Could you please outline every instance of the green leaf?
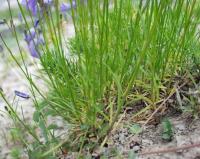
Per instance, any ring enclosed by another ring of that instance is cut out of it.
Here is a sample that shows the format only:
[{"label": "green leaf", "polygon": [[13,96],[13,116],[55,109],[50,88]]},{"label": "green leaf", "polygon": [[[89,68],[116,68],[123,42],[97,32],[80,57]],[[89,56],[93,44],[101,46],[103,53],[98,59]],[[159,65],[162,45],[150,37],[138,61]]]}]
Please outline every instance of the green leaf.
[{"label": "green leaf", "polygon": [[48,141],[48,134],[45,124],[43,120],[40,120],[39,122],[39,126],[42,131],[42,133],[47,143]]},{"label": "green leaf", "polygon": [[136,134],[136,135],[142,132],[142,129],[139,124],[133,124],[130,128],[131,133]]},{"label": "green leaf", "polygon": [[47,129],[49,130],[53,130],[58,129],[58,126],[55,124],[50,124]]},{"label": "green leaf", "polygon": [[162,134],[162,139],[166,140],[170,140],[171,138],[169,134],[165,133]]},{"label": "green leaf", "polygon": [[137,157],[135,152],[131,150],[132,151],[129,151],[128,155],[128,159],[136,159],[136,157]]},{"label": "green leaf", "polygon": [[20,159],[21,153],[20,149],[18,148],[13,148],[10,153],[13,159]]},{"label": "green leaf", "polygon": [[35,111],[33,115],[33,119],[35,122],[39,122],[40,114],[40,112],[36,111]]},{"label": "green leaf", "polygon": [[162,122],[162,127],[163,129],[162,134],[162,138],[165,140],[171,140],[173,136],[172,124],[171,123],[168,119],[164,119]]}]

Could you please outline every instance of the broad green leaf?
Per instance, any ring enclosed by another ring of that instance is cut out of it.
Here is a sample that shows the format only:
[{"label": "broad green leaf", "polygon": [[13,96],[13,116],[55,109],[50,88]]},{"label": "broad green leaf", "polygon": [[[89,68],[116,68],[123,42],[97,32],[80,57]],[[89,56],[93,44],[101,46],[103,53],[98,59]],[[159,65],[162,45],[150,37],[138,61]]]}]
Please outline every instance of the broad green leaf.
[{"label": "broad green leaf", "polygon": [[139,124],[133,124],[130,128],[131,133],[136,134],[136,135],[142,132],[142,129]]},{"label": "broad green leaf", "polygon": [[35,122],[39,122],[40,114],[40,112],[36,111],[35,111],[33,115],[33,119]]},{"label": "broad green leaf", "polygon": [[164,119],[162,122],[162,127],[163,129],[162,134],[162,138],[165,140],[171,140],[173,136],[172,124],[171,123],[168,119]]},{"label": "broad green leaf", "polygon": [[131,150],[130,150],[128,154],[128,159],[136,159],[136,157],[137,157],[135,152]]}]

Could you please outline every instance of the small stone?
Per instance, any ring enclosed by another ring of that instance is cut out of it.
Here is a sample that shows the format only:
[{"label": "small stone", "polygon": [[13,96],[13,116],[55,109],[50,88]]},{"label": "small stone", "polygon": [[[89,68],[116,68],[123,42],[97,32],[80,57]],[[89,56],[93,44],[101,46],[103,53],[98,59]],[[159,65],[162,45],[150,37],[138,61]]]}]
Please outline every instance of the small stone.
[{"label": "small stone", "polygon": [[177,129],[182,131],[186,129],[185,125],[182,123],[175,125],[175,129],[176,127]]},{"label": "small stone", "polygon": [[187,137],[186,139],[186,137],[181,135],[176,135],[178,136],[175,136],[177,142],[177,146],[184,146],[182,145],[190,144],[190,138]]},{"label": "small stone", "polygon": [[143,145],[153,145],[153,141],[147,139],[143,139],[142,142]]},{"label": "small stone", "polygon": [[131,149],[135,152],[138,152],[140,150],[140,146],[135,146]]},{"label": "small stone", "polygon": [[123,133],[119,135],[119,142],[124,143],[125,141],[125,137]]}]

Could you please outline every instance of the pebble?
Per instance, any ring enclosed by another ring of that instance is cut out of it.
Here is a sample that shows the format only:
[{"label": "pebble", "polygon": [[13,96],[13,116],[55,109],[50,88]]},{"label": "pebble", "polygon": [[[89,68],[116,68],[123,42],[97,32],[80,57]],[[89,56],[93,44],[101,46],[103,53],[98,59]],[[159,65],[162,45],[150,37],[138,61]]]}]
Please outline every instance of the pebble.
[{"label": "pebble", "polygon": [[138,152],[140,150],[140,146],[135,146],[131,149],[135,152]]},{"label": "pebble", "polygon": [[186,128],[184,123],[177,123],[179,124],[175,125],[175,129],[176,128],[181,131],[185,130]]},{"label": "pebble", "polygon": [[153,141],[152,140],[144,139],[142,140],[142,144],[146,146],[149,145],[153,145]]},{"label": "pebble", "polygon": [[188,144],[190,144],[191,139],[188,137],[186,138],[185,136],[181,135],[176,135],[175,137],[177,142],[177,146],[182,146]]}]

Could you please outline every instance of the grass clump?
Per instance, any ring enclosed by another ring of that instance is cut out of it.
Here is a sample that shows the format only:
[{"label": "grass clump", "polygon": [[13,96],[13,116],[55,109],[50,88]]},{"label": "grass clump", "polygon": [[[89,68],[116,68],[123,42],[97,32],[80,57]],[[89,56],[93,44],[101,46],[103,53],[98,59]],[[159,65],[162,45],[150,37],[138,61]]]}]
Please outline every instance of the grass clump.
[{"label": "grass clump", "polygon": [[[150,109],[156,109],[158,103],[162,97],[162,92],[168,91],[164,84],[166,78],[171,78],[177,74],[183,74],[188,67],[199,57],[199,50],[197,46],[199,45],[198,29],[199,15],[199,6],[196,0],[187,1],[181,0],[169,0],[163,1],[153,0],[149,1],[115,0],[111,1],[107,0],[90,0],[86,1],[76,0],[76,7],[71,10],[72,19],[75,29],[75,37],[70,41],[69,46],[74,58],[66,58],[66,51],[63,42],[65,39],[61,25],[62,19],[60,15],[58,7],[59,3],[56,0],[53,5],[54,10],[45,10],[39,17],[41,21],[47,23],[44,25],[40,25],[40,31],[45,41],[43,46],[38,50],[39,60],[42,66],[42,76],[48,86],[49,92],[47,95],[43,93],[26,70],[22,69],[30,83],[32,92],[34,97],[36,92],[41,96],[43,102],[39,106],[37,97],[34,99],[40,120],[39,125],[45,133],[46,137],[52,135],[48,132],[44,121],[43,114],[46,111],[53,111],[54,116],[60,116],[72,126],[71,132],[73,132],[71,138],[75,140],[74,142],[66,142],[67,147],[76,147],[78,151],[87,145],[91,151],[97,145],[101,143],[111,130],[123,108],[129,103],[133,104],[135,100],[143,100],[148,103]],[[93,136],[96,141],[91,141],[89,136]],[[29,28],[29,24],[25,21],[27,28]],[[77,142],[82,144],[77,147]],[[74,1],[70,0],[71,6]]]}]

